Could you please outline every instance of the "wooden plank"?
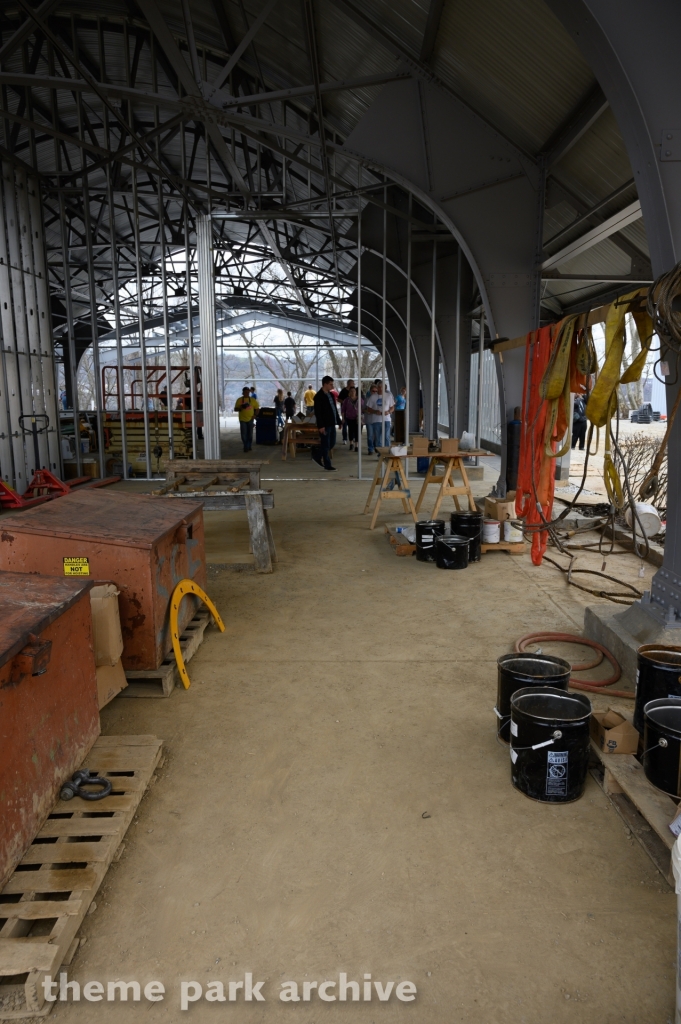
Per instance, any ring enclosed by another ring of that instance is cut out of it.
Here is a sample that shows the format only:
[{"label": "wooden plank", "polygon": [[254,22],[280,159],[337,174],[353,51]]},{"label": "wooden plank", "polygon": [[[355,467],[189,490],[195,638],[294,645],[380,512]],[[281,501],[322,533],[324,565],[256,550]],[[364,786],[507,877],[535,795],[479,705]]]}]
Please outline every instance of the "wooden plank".
[{"label": "wooden plank", "polygon": [[[129,698],[168,698],[180,681],[174,657],[170,657],[156,670],[138,670],[126,671],[128,686],[118,696]],[[203,608],[194,617],[186,627],[180,638],[180,644],[185,664],[190,660],[203,642],[205,630],[212,620],[210,613]]]},{"label": "wooden plank", "polygon": [[38,834],[37,839],[61,837],[108,836],[118,835],[124,826],[123,816],[118,817],[86,818],[81,817],[48,819],[43,826]]},{"label": "wooden plank", "polygon": [[0,976],[11,976],[38,971],[46,973],[52,973],[55,966],[59,961],[59,948],[44,941],[12,938],[14,939],[0,939]]},{"label": "wooden plank", "polygon": [[15,871],[2,891],[2,896],[21,894],[29,892],[37,892],[41,893],[83,891],[88,890],[98,884],[99,879],[96,871],[90,868],[61,870],[45,868],[37,871]]},{"label": "wooden plank", "polygon": [[497,543],[481,543],[481,552],[486,553],[492,551],[507,551],[512,554],[523,554],[526,549],[525,541],[515,542],[507,542],[501,541]]},{"label": "wooden plank", "polygon": [[[497,353],[524,347],[526,343],[527,335],[503,340],[496,343],[492,346],[491,351]],[[597,324],[605,323],[612,304],[610,303],[597,307],[589,311],[587,322],[590,327]],[[633,291],[636,287],[633,283],[630,288],[626,288],[627,282],[622,282],[625,291]],[[554,280],[560,280],[559,277]]]},{"label": "wooden plank", "polygon": [[190,491],[175,491],[164,496],[168,498],[181,499],[191,499],[202,502],[204,511],[234,511],[247,510],[246,495],[255,493],[261,497],[264,508],[270,509],[274,508],[274,497],[272,491],[247,491],[238,493],[226,492],[206,492],[194,490]]},{"label": "wooden plank", "polygon": [[[126,779],[118,778],[115,783],[115,789],[120,790],[125,788],[126,794],[112,795],[106,798],[106,811],[126,813],[136,800],[136,792],[140,785],[140,780],[126,777]],[[87,803],[80,798],[76,797],[70,801],[58,801],[50,814],[59,814],[72,813],[77,809],[81,811],[85,810],[89,813],[93,813],[93,805]],[[121,782],[136,784],[134,788],[128,785],[122,787]],[[94,827],[98,819],[92,817],[91,821]]]},{"label": "wooden plank", "polygon": [[[17,1001],[10,1010],[0,1003],[0,1019],[18,1019],[42,1015],[50,1009],[49,1005],[43,1011],[44,999],[42,981],[46,973],[54,974],[73,948],[76,934],[99,886],[122,844],[121,838],[130,823],[161,756],[162,744],[158,738],[148,736],[149,742],[144,746],[132,742],[116,748],[111,742],[98,752],[96,743],[91,754],[95,760],[123,755],[134,760],[134,765],[128,761],[120,770],[135,773],[119,777],[135,786],[136,792],[129,798],[127,808],[118,819],[123,825],[119,833],[95,842],[75,842],[35,843],[27,852],[26,861],[58,858],[67,864],[71,858],[83,859],[87,866],[83,869],[44,867],[33,870],[16,870],[5,887],[4,894],[24,895],[23,904],[33,903],[32,895],[62,892],[71,894],[81,904],[78,913],[63,913],[43,920],[52,921],[50,934],[40,937],[40,944],[54,951],[54,960],[47,969],[39,962],[32,965],[12,951],[27,942],[14,930],[22,927],[22,916],[6,919],[2,927],[4,944],[0,952],[0,973],[6,975],[20,973],[28,975],[23,987],[18,986],[13,993]],[[94,805],[76,798],[72,801],[58,803],[53,811],[66,807],[69,818],[50,818],[51,822],[72,821],[83,815],[91,815],[101,808],[113,809],[114,797],[107,797],[105,802]],[[97,822],[114,820],[95,816],[80,819],[96,829]],[[141,759],[147,762],[143,767],[137,767]],[[13,912],[19,915],[23,913],[23,908]]]},{"label": "wooden plank", "polygon": [[267,530],[263,512],[263,501],[261,496],[248,491],[244,496],[248,518],[250,535],[257,572],[272,573],[272,561]]},{"label": "wooden plank", "polygon": [[159,742],[157,737],[153,735],[124,735],[120,736],[116,735],[112,736],[100,735],[96,742],[97,750],[112,747],[116,749],[133,746],[141,746],[146,747],[155,746]]},{"label": "wooden plank", "polygon": [[26,901],[15,903],[0,903],[0,919],[36,920],[57,918],[64,916],[71,916],[79,914],[82,908],[82,900],[76,898],[75,900],[45,901]]},{"label": "wooden plank", "polygon": [[20,865],[43,865],[71,863],[95,863],[105,861],[111,851],[112,837],[108,837],[100,842],[48,843],[35,843],[29,847],[21,861]]},{"label": "wooden plank", "polygon": [[633,755],[617,754],[605,754],[592,742],[592,749],[622,791],[651,826],[668,849],[673,847],[675,839],[668,826],[678,812],[677,806],[671,798],[657,789],[646,779],[643,767]]},{"label": "wooden plank", "polygon": [[86,757],[83,767],[87,769],[102,772],[130,771],[146,767],[154,758],[156,752],[146,747],[134,747],[130,746],[118,751],[112,748],[101,750],[93,748]]}]

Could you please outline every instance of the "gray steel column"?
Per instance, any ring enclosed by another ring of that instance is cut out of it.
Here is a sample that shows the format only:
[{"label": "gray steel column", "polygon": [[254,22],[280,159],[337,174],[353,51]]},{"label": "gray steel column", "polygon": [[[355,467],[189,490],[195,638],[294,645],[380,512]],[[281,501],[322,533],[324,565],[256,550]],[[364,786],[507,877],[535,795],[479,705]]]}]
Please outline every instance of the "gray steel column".
[{"label": "gray steel column", "polygon": [[[11,165],[5,163],[3,168],[5,211],[10,271],[11,296],[10,300],[14,321],[16,380],[14,384],[20,404],[20,414],[30,415],[33,411],[29,349],[23,275],[21,267],[21,254],[14,173]],[[16,437],[15,452],[15,470],[17,474],[17,486],[23,491],[30,480],[34,460],[33,443],[25,444],[18,418],[12,417]]]},{"label": "gray steel column", "polygon": [[64,194],[61,190],[59,194],[60,208],[60,222],[62,245],[62,255],[64,282],[64,298],[67,326],[66,339],[69,355],[69,371],[72,400],[72,418],[74,426],[74,442],[77,476],[81,475],[82,471],[78,409],[77,373],[73,312],[71,290],[69,245],[70,239],[70,229],[66,220]]},{"label": "gray steel column", "polygon": [[432,275],[431,318],[430,353],[430,391],[431,413],[431,428],[430,437],[436,439],[438,435],[438,411],[435,364],[436,360],[436,293],[437,271],[437,241],[433,240]]},{"label": "gray steel column", "polygon": [[358,218],[357,241],[357,363],[358,367],[357,380],[358,433],[358,444],[357,448],[358,464],[358,478],[362,480],[362,337],[362,244],[361,240],[362,226],[362,205],[359,190],[361,186],[361,165],[358,165]]},{"label": "gray steel column", "polygon": [[[84,170],[83,179],[83,200],[84,222],[90,298],[90,319],[92,343],[92,352],[97,435],[98,456],[100,477],[104,478],[106,474],[105,467],[102,384],[100,372],[99,345],[99,332],[97,318],[97,305],[96,286],[92,242],[92,232],[90,212],[89,190],[86,175]],[[85,163],[83,150],[83,163]]]},{"label": "gray steel column", "polygon": [[[409,192],[409,217],[407,227],[407,265],[406,288],[406,321],[405,325],[406,343],[406,365],[405,369],[406,391],[405,418],[405,443],[409,446],[411,403],[410,405],[411,391],[411,351],[412,347],[411,332],[411,290],[412,262],[412,225],[413,195]],[[409,474],[409,460],[405,459],[405,466],[407,478]]]},{"label": "gray steel column", "polygon": [[460,353],[460,329],[461,307],[462,261],[462,251],[459,245],[457,256],[456,301],[455,313],[456,317],[455,332],[455,350],[454,383],[452,390],[452,408],[450,412],[450,436],[458,437],[461,428],[459,422],[459,410],[460,406],[459,395]]},{"label": "gray steel column", "polygon": [[[0,402],[0,471],[3,480],[18,489],[23,490],[26,484],[23,462],[23,445],[19,447],[18,436],[12,437],[10,422],[18,423],[17,417],[21,414],[16,374],[14,330],[6,238],[6,230],[3,197],[5,176],[3,167],[3,174],[0,180],[0,324],[2,332],[2,374]],[[20,456],[18,464],[24,475],[19,485],[15,472],[15,458]]]},{"label": "gray steel column", "polygon": [[51,314],[48,289],[46,257],[40,199],[40,187],[38,178],[30,176],[27,181],[27,190],[36,292],[36,313],[38,322],[40,353],[44,394],[44,406],[50,425],[46,435],[49,465],[50,470],[61,476],[61,458],[58,402],[59,398],[56,383]]},{"label": "gray steel column", "polygon": [[[483,313],[480,318],[480,329],[478,351],[477,407],[476,408],[476,447],[481,448],[482,407],[483,383],[484,373],[484,335],[485,319]],[[479,461],[476,456],[476,465]]]},{"label": "gray steel column", "polygon": [[135,166],[132,171],[133,221],[136,265],[137,298],[138,318],[138,332],[140,351],[142,385],[143,419],[145,443],[145,459],[146,475],[149,480],[152,476],[151,452],[148,410],[148,390],[144,322],[144,315],[142,281],[142,269],[138,196],[137,185],[137,169]]},{"label": "gray steel column", "polygon": [[197,218],[197,253],[199,296],[200,335],[201,341],[204,450],[204,458],[209,459],[220,459],[220,439],[218,401],[217,352],[212,242],[212,222],[210,216],[201,214]]},{"label": "gray steel column", "polygon": [[121,328],[120,301],[118,271],[118,254],[116,246],[116,232],[114,208],[114,200],[110,167],[107,166],[107,195],[108,205],[113,298],[116,339],[116,350],[118,381],[118,410],[120,414],[123,479],[128,479],[128,466],[127,431],[124,385],[124,370]]},{"label": "gray steel column", "polygon": [[[24,297],[24,314],[26,323],[28,364],[30,373],[31,406],[25,412],[45,416],[44,391],[42,376],[42,361],[40,355],[40,336],[38,324],[36,285],[26,186],[26,177],[23,170],[15,170],[17,224],[19,241],[20,261],[19,266],[23,273]],[[34,470],[41,468],[49,468],[49,459],[46,430],[38,434],[39,466],[32,466],[35,459],[33,442],[32,438],[26,438],[27,456],[30,464]],[[38,420],[37,425],[38,429],[45,427],[45,420]]]},{"label": "gray steel column", "polygon": [[387,187],[384,187],[383,194],[384,199],[383,220],[383,238],[382,271],[381,315],[382,375],[382,381],[383,393],[381,422],[382,426],[381,435],[381,443],[385,443],[385,426],[386,422],[385,409],[386,403],[385,399],[386,385],[386,343],[387,339],[386,330],[387,308],[387,193]]}]

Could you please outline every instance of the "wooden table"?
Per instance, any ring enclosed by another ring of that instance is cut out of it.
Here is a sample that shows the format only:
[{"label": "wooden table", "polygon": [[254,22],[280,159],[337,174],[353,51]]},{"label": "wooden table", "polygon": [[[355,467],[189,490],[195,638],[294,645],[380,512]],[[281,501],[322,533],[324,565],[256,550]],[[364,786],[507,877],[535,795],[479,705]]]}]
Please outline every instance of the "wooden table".
[{"label": "wooden table", "polygon": [[164,495],[183,486],[194,484],[194,490],[203,490],[220,484],[242,490],[244,479],[251,490],[257,490],[261,487],[260,478],[261,465],[269,465],[269,460],[237,459],[221,459],[217,460],[195,459],[174,459],[167,462],[165,486],[152,493],[159,495]]},{"label": "wooden table", "polygon": [[[370,527],[373,531],[375,526],[379,510],[383,501],[393,499],[402,500],[404,512],[410,512],[415,523],[417,519],[416,510],[414,506],[404,468],[404,460],[410,456],[396,456],[391,453],[389,448],[378,448],[379,455],[380,455],[363,514],[369,513],[375,489],[379,486],[379,491]],[[400,488],[390,488],[388,484],[392,473],[396,474],[401,484]]]},{"label": "wooden table", "polygon": [[268,510],[274,507],[273,491],[260,489],[260,469],[267,461],[237,460],[170,460],[166,470],[166,486],[151,492],[156,496],[172,498],[200,500],[203,504],[204,511],[222,511],[247,510],[251,549],[254,555],[257,572],[268,573],[273,571],[272,563],[278,560],[268,517]]},{"label": "wooden table", "polygon": [[285,424],[282,440],[282,459],[286,460],[289,453],[295,458],[298,444],[304,444],[312,446],[320,446],[320,440],[319,429],[314,421],[294,421]]},{"label": "wooden table", "polygon": [[[429,485],[437,484],[439,488],[432,514],[432,519],[436,518],[445,495],[453,497],[457,511],[462,510],[458,498],[463,495],[468,498],[469,508],[472,512],[477,510],[464,464],[464,459],[471,457],[490,456],[494,453],[480,450],[462,451],[455,454],[433,453],[428,456],[430,460],[427,473],[422,486],[416,505],[416,512],[420,510]],[[452,473],[455,469],[460,473],[462,480],[462,486],[455,485],[452,479]],[[443,473],[436,472],[441,464],[445,468]]]}]

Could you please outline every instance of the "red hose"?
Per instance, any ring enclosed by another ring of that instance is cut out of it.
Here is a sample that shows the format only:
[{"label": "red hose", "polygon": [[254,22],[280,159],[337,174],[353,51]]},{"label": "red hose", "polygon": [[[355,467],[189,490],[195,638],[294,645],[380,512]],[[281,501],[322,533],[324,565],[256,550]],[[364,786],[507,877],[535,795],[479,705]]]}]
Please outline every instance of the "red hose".
[{"label": "red hose", "polygon": [[[594,641],[574,634],[553,632],[536,632],[525,635],[517,641],[515,647],[516,653],[523,653],[528,645],[543,642],[559,642],[576,644],[590,647],[599,652],[613,665],[613,673],[608,677],[602,680],[584,682],[571,676],[569,684],[572,688],[598,693],[618,681],[621,676],[621,669],[619,663],[608,649]],[[618,690],[609,690],[608,695],[631,699],[635,697],[634,693]],[[583,671],[587,665],[573,665],[572,670]],[[588,667],[594,667],[590,663]]]}]

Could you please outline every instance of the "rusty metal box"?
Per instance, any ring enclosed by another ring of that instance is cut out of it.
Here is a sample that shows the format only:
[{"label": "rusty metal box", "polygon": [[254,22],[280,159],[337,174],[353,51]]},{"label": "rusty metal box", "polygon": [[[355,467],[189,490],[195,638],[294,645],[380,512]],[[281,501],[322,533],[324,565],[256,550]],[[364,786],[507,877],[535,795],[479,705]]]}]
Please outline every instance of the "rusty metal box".
[{"label": "rusty metal box", "polygon": [[[76,492],[3,519],[0,528],[0,569],[60,576],[82,572],[95,582],[112,581],[120,590],[119,605],[124,647],[122,661],[125,669],[157,669],[173,647],[169,627],[169,602],[174,587],[182,578],[190,578],[204,589],[206,585],[203,516],[203,503],[153,497],[106,489]],[[187,596],[181,604],[180,628],[184,628],[194,615],[197,605],[195,597]]]},{"label": "rusty metal box", "polygon": [[41,827],[56,800],[61,785],[78,768],[100,732],[89,592],[92,581],[0,572],[0,890]]}]

